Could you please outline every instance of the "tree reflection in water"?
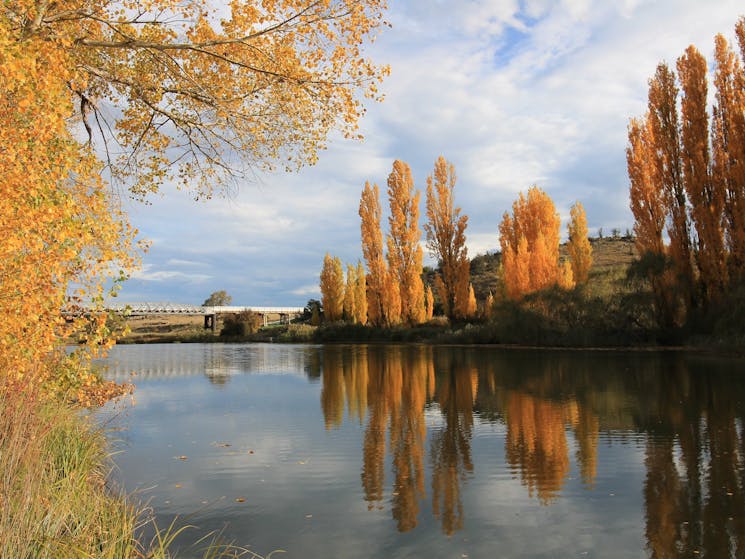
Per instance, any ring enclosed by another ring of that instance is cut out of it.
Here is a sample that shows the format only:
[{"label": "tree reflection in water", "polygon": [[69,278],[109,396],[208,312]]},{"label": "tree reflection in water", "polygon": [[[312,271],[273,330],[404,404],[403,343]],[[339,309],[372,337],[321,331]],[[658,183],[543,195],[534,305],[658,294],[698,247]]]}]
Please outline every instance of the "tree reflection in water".
[{"label": "tree reflection in water", "polygon": [[[467,512],[460,492],[475,467],[471,446],[474,429],[480,424],[505,424],[505,461],[530,494],[546,507],[558,500],[572,468],[571,449],[575,448],[574,462],[586,489],[592,490],[597,476],[599,439],[625,441],[630,432],[643,439],[646,473],[643,489],[647,546],[649,557],[745,557],[745,420],[743,416],[744,384],[699,364],[689,369],[690,358],[663,356],[604,362],[600,354],[581,358],[558,353],[515,354],[428,346],[340,346],[323,348],[321,405],[327,430],[340,426],[346,410],[351,419],[364,425],[361,480],[364,498],[370,509],[383,509],[388,490],[392,515],[401,533],[417,527],[422,505],[426,502],[425,457],[427,443],[431,481],[431,512],[439,521],[443,532],[450,535],[463,527]],[[387,489],[385,477],[389,457],[394,479]],[[433,426],[427,436],[427,416]]]}]

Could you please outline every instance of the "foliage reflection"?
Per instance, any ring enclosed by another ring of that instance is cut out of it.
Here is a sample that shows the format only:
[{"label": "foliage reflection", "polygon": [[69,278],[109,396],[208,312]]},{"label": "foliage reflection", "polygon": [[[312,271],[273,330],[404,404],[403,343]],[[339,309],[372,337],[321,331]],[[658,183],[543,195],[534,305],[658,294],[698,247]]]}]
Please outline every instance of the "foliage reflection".
[{"label": "foliage reflection", "polygon": [[[726,366],[721,369],[700,364],[690,367],[691,359],[683,356],[640,356],[629,361],[604,359],[602,354],[592,355],[476,351],[464,348],[341,346],[324,348],[318,368],[322,371],[321,403],[327,430],[340,426],[346,415],[364,426],[361,475],[362,492],[369,509],[384,509],[387,502],[400,532],[414,530],[429,496],[431,512],[448,536],[464,527],[466,513],[461,491],[475,467],[471,448],[474,429],[487,424],[504,425],[504,461],[533,498],[547,506],[559,499],[574,467],[587,490],[595,488],[599,459],[598,440],[627,444],[641,439],[647,473],[643,489],[648,554],[652,557],[686,557],[705,553],[719,557],[745,555],[745,442],[743,408],[745,391]],[[389,487],[385,480],[388,463],[393,474]],[[431,494],[427,496],[425,475],[430,477]]]}]

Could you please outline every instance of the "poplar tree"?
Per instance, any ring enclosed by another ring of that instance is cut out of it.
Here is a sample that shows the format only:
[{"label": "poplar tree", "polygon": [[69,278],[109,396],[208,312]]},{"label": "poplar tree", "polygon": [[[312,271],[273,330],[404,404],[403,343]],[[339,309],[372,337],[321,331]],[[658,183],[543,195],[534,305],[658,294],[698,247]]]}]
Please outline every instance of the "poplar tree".
[{"label": "poplar tree", "polygon": [[[653,129],[648,115],[644,120],[632,119],[629,126],[629,145],[627,149],[627,167],[630,180],[630,207],[635,219],[634,227],[636,248],[642,259],[652,264],[646,272],[647,279],[650,283],[657,320],[660,324],[668,326],[674,323],[675,308],[672,285],[669,273],[665,273],[664,264],[667,252],[663,239],[663,233],[668,213],[662,182],[659,178],[659,168],[656,162],[656,146]],[[656,265],[663,262],[663,266]]]},{"label": "poplar tree", "polygon": [[478,308],[474,290],[472,284],[469,284],[468,293],[467,305],[466,310],[466,317],[471,318],[475,317],[477,313]]},{"label": "poplar tree", "polygon": [[[724,212],[730,273],[736,281],[742,281],[745,277],[745,119],[743,113],[745,109],[745,80],[742,65],[722,35],[715,37],[715,53],[716,69],[714,81],[716,92],[716,100],[713,111],[713,132],[712,137],[714,182],[722,190],[725,200]],[[741,18],[737,27],[741,50],[745,57],[745,49],[743,28],[745,24]]]},{"label": "poplar tree", "polygon": [[693,278],[689,226],[685,188],[683,183],[680,142],[680,127],[677,110],[677,100],[678,90],[674,73],[665,63],[660,63],[653,78],[649,81],[648,108],[648,116],[653,135],[655,149],[653,159],[657,167],[656,178],[660,181],[669,218],[667,232],[670,239],[669,252],[675,271],[680,279],[678,286],[680,295],[687,305],[693,304],[691,283]]},{"label": "poplar tree", "polygon": [[426,314],[425,316],[426,320],[432,320],[434,313],[434,297],[431,286],[428,285],[425,292],[425,300]]},{"label": "poplar tree", "polygon": [[681,159],[685,189],[690,205],[690,213],[695,226],[697,245],[694,251],[701,281],[704,301],[708,301],[719,296],[727,283],[727,273],[723,229],[724,189],[716,185],[710,172],[711,164],[709,145],[709,122],[707,110],[707,67],[705,59],[692,44],[676,62],[682,91],[681,106]]},{"label": "poplar tree", "polygon": [[634,228],[636,249],[640,254],[651,253],[658,255],[664,255],[663,233],[667,214],[661,183],[657,176],[658,169],[654,162],[655,145],[653,132],[648,118],[643,119],[631,119],[628,132],[629,142],[626,152],[628,173],[630,181],[630,207],[635,219]]},{"label": "poplar tree", "polygon": [[562,272],[562,284],[582,284],[586,283],[589,277],[589,272],[592,265],[592,248],[589,240],[586,215],[583,205],[577,201],[570,209],[570,221],[568,225],[568,237],[567,250],[570,259],[572,276],[571,281],[567,281],[567,277],[566,272]]},{"label": "poplar tree", "polygon": [[388,195],[390,207],[389,227],[390,231],[387,237],[387,257],[392,281],[397,282],[401,304],[401,319],[410,324],[419,324],[425,320],[424,295],[424,287],[421,279],[422,263],[422,252],[419,242],[421,235],[419,227],[419,191],[415,189],[410,168],[404,161],[396,160],[393,164],[393,168],[388,178]]},{"label": "poplar tree", "polygon": [[343,315],[344,305],[344,274],[341,260],[337,257],[332,257],[326,252],[320,278],[320,287],[325,319],[330,322],[336,321],[341,319]]},{"label": "poplar tree", "polygon": [[383,239],[380,226],[381,216],[381,208],[379,200],[379,189],[376,183],[371,185],[367,181],[362,192],[359,210],[361,221],[361,239],[363,256],[367,266],[368,274],[366,283],[367,287],[368,319],[371,324],[377,326],[385,325],[389,322],[389,318],[392,294],[389,288],[388,273],[383,251]]},{"label": "poplar tree", "polygon": [[456,179],[454,166],[446,161],[441,155],[435,162],[433,174],[427,177],[426,201],[426,210],[428,222],[424,225],[429,249],[433,257],[438,259],[440,267],[435,284],[446,315],[451,319],[465,316],[468,302],[468,287],[470,280],[470,264],[468,259],[465,233],[468,217],[461,214],[461,208],[454,205],[454,191]]},{"label": "poplar tree", "polygon": [[368,318],[367,287],[365,270],[361,262],[359,260],[355,271],[354,298],[355,303],[354,308],[354,322],[363,325],[367,324]]},{"label": "poplar tree", "polygon": [[503,262],[503,276],[507,297],[518,300],[525,294],[546,288],[557,284],[559,280],[559,250],[560,218],[551,199],[544,191],[535,186],[529,189],[527,198],[521,193],[513,205],[512,217],[506,212],[499,227]]}]

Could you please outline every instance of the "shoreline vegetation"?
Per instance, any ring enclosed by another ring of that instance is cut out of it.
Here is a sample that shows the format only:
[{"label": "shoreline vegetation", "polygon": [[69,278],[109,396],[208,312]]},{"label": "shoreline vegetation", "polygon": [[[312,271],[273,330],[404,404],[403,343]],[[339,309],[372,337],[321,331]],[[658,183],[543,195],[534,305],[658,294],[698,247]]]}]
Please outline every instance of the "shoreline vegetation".
[{"label": "shoreline vegetation", "polygon": [[[680,327],[663,329],[656,325],[652,311],[651,293],[640,286],[636,276],[637,257],[633,238],[614,233],[612,237],[591,239],[594,262],[587,283],[570,291],[550,289],[531,294],[516,302],[505,298],[496,301],[491,309],[480,309],[478,316],[470,320],[450,321],[445,316],[436,316],[421,325],[384,327],[314,319],[309,311],[300,321],[288,325],[248,326],[242,331],[225,327],[226,321],[220,320],[215,333],[203,330],[201,317],[131,317],[126,321],[130,332],[118,343],[227,343],[250,342],[284,343],[381,343],[483,344],[517,347],[576,349],[655,349],[678,348],[736,354],[745,354],[745,291],[735,290],[727,301],[703,314],[693,314],[688,322]],[[476,256],[470,263],[472,281],[480,301],[498,290],[499,254]],[[434,270],[425,270],[425,274],[433,275]],[[228,322],[240,317],[227,317]]]},{"label": "shoreline vegetation", "polygon": [[[177,556],[172,542],[192,527],[181,522],[166,527],[157,526],[151,510],[112,485],[110,473],[114,465],[104,428],[96,424],[92,417],[64,400],[49,397],[38,389],[28,388],[23,390],[0,390],[0,557],[19,559],[57,559],[65,557],[84,559],[169,559]],[[218,532],[193,543],[190,549],[205,559],[251,558],[262,559],[258,554],[222,541]]]}]

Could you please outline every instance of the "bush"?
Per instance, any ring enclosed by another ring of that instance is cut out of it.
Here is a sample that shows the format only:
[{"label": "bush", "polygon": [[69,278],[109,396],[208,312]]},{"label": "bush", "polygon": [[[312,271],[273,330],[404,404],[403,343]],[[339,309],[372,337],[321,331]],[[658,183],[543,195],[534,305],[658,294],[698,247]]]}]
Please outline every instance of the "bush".
[{"label": "bush", "polygon": [[296,323],[288,325],[287,330],[279,336],[279,341],[296,343],[303,342],[309,342],[313,340],[313,337],[317,327],[307,324]]},{"label": "bush", "polygon": [[232,337],[243,337],[251,335],[258,331],[262,324],[262,319],[260,315],[250,310],[247,310],[240,313],[226,316],[224,320],[223,327],[220,332],[220,336]]}]

